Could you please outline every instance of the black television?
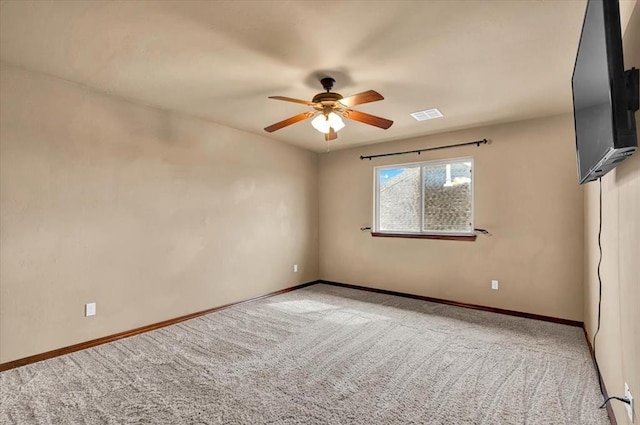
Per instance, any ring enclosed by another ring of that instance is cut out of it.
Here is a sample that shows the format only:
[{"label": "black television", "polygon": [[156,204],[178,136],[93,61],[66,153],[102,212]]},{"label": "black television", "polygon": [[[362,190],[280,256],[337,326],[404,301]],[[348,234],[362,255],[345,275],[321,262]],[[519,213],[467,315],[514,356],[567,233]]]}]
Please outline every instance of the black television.
[{"label": "black television", "polygon": [[634,112],[638,109],[638,70],[634,68],[624,72],[621,26],[618,0],[588,0],[572,78],[573,106],[579,183],[583,184],[600,178],[637,150],[637,138]]}]

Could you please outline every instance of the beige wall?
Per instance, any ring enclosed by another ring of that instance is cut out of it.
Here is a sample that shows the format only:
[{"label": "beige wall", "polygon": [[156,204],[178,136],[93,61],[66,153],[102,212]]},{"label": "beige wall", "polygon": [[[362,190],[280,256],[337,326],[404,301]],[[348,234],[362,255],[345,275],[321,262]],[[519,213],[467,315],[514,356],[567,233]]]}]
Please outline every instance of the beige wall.
[{"label": "beige wall", "polygon": [[[624,392],[624,382],[628,383],[636,401],[640,399],[640,151],[602,178],[602,233],[601,240],[603,253],[601,269],[602,283],[602,305],[601,328],[596,341],[597,360],[609,394],[622,396]],[[585,209],[585,326],[592,341],[597,328],[598,290],[597,268],[599,257],[598,241],[599,209],[599,191],[598,182],[586,184]],[[625,68],[640,67],[640,8],[637,3],[623,38],[625,61]],[[619,424],[631,424],[622,403],[613,402],[614,411]],[[640,126],[640,113],[636,113],[636,123]],[[640,416],[640,410],[636,406],[635,414]]]},{"label": "beige wall", "polygon": [[[1,70],[0,159],[1,228],[0,309],[0,363],[259,295],[318,278],[317,154],[212,123],[129,103],[73,84],[3,64]],[[97,317],[83,318],[84,303],[97,301]],[[299,264],[300,272],[293,274],[293,263]]]},{"label": "beige wall", "polygon": [[[583,319],[583,191],[577,182],[573,122],[570,115],[467,130],[322,154],[320,160],[320,274],[323,279],[545,315],[575,320]],[[493,237],[480,236],[473,242],[415,239],[375,238],[358,229],[373,223],[373,166],[463,156],[474,156],[475,200],[475,226],[492,231]],[[361,161],[359,156],[473,141],[484,138],[491,139],[491,144],[430,152],[419,156],[414,154]],[[500,288],[497,292],[490,289],[491,279],[499,279]]]}]

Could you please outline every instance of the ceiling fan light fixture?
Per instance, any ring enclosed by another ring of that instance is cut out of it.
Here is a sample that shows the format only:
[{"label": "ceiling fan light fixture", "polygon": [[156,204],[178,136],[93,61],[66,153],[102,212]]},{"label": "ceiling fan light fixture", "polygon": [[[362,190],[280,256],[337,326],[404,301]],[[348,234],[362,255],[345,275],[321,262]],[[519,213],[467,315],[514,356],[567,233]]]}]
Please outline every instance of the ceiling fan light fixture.
[{"label": "ceiling fan light fixture", "polygon": [[314,128],[318,131],[325,134],[329,134],[331,127],[336,132],[340,130],[346,126],[340,117],[340,116],[332,112],[327,115],[322,114],[313,119],[311,123]]},{"label": "ceiling fan light fixture", "polygon": [[336,132],[340,130],[346,126],[338,114],[332,112],[328,114],[327,119],[330,125]]},{"label": "ceiling fan light fixture", "polygon": [[328,120],[325,116],[321,114],[314,118],[311,123],[314,128],[318,131],[325,134],[329,133],[330,129],[330,125]]}]

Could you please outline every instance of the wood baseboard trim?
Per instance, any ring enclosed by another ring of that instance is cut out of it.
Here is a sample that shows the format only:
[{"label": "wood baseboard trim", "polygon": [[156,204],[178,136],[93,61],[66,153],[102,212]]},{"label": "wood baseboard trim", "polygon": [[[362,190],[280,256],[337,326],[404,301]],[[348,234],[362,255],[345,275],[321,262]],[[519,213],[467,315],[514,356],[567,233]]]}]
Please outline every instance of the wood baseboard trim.
[{"label": "wood baseboard trim", "polygon": [[[604,399],[609,398],[604,381],[601,375],[593,347],[587,331],[585,326],[582,327],[587,345],[598,377],[599,381],[601,385]],[[611,425],[617,425],[617,421],[615,417],[611,403],[607,403],[606,408],[609,419]]]},{"label": "wood baseboard trim", "polygon": [[150,331],[175,324],[245,303],[251,302],[307,287],[321,282],[316,280],[311,282],[304,283],[256,297],[189,314],[175,318],[114,334],[84,342],[34,355],[0,364],[0,372],[12,369],[45,360],[93,347]]},{"label": "wood baseboard trim", "polygon": [[379,293],[384,294],[397,296],[450,305],[460,307],[491,312],[508,315],[555,323],[577,327],[583,327],[583,322],[566,319],[523,312],[493,307],[479,305],[460,302],[437,298],[406,293],[382,289],[368,287],[324,280],[320,279],[317,283],[324,283],[330,285]]}]

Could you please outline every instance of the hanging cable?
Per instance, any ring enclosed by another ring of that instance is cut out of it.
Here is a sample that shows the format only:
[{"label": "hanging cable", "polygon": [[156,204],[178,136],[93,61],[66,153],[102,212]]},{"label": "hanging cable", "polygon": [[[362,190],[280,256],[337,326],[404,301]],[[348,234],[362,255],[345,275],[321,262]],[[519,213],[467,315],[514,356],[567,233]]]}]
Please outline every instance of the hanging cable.
[{"label": "hanging cable", "polygon": [[[605,398],[602,380],[597,360],[596,349],[596,338],[600,330],[601,322],[602,285],[602,282],[600,270],[603,256],[602,251],[601,239],[602,227],[602,180],[600,176],[599,180],[599,225],[598,236],[599,258],[597,269],[597,273],[599,285],[598,311],[597,318],[597,328],[593,338],[593,351],[594,361],[599,380],[598,379],[601,394],[603,398]],[[602,405],[606,404],[606,402]]]},{"label": "hanging cable", "polygon": [[601,322],[602,289],[602,280],[600,270],[603,256],[601,240],[602,230],[602,178],[598,178],[599,184],[599,225],[598,236],[599,258],[597,269],[597,273],[599,285],[598,314],[597,317],[597,328],[593,338],[593,353],[594,361],[598,377],[598,381],[601,394],[604,400],[603,404],[599,407],[603,409],[610,400],[617,400],[627,404],[631,404],[631,400],[626,397],[620,397],[616,396],[606,397],[603,385],[603,379],[598,365],[596,351],[596,338],[600,330]]}]

